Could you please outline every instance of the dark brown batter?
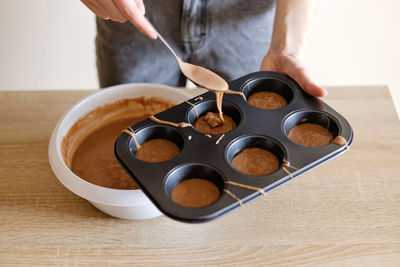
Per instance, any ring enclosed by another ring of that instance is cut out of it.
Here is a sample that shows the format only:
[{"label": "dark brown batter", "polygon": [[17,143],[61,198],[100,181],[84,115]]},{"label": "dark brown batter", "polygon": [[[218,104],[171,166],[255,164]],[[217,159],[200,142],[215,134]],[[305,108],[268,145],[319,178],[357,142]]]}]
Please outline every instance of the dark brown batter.
[{"label": "dark brown batter", "polygon": [[141,97],[133,99],[125,99],[99,107],[80,118],[70,129],[62,141],[61,148],[64,161],[69,168],[77,175],[89,182],[101,186],[118,189],[138,189],[138,187],[117,161],[114,155],[114,142],[122,130],[138,121],[147,118],[149,115],[158,113],[173,106],[174,104],[166,100],[154,97],[150,98]]},{"label": "dark brown batter", "polygon": [[278,94],[273,92],[261,91],[263,92],[258,92],[253,94],[248,98],[248,102],[249,104],[262,109],[276,109],[281,108],[287,105],[287,102],[285,98]]},{"label": "dark brown batter", "polygon": [[174,202],[180,205],[185,207],[196,208],[207,206],[215,202],[220,197],[220,193],[218,188],[211,182],[207,180],[203,179],[196,178],[192,178],[183,181],[177,185],[176,185],[171,194],[171,197]]},{"label": "dark brown batter", "polygon": [[180,153],[180,150],[176,144],[168,140],[164,139],[153,139],[142,144],[140,149],[136,153],[137,158],[143,161],[155,163],[162,162],[169,160],[173,158]]},{"label": "dark brown batter", "polygon": [[209,134],[213,135],[222,134],[228,132],[232,130],[236,127],[236,123],[234,122],[232,118],[226,115],[223,115],[224,121],[221,120],[218,113],[208,112],[206,114],[202,116],[194,123],[194,127],[196,130],[205,134]]},{"label": "dark brown batter", "polygon": [[247,148],[234,157],[232,161],[232,166],[239,171],[246,174],[251,175],[258,176],[265,175],[271,173],[275,171],[279,168],[279,161],[275,155],[268,151],[264,149],[258,148]]},{"label": "dark brown batter", "polygon": [[71,169],[75,174],[91,183],[105,187],[119,189],[137,189],[139,188],[118,162],[114,155],[114,143],[121,131],[123,129],[132,124],[146,118],[144,117],[140,117],[138,118],[120,119],[104,125],[84,139],[79,146],[73,156]]},{"label": "dark brown batter", "polygon": [[318,124],[310,123],[304,123],[296,126],[292,128],[289,132],[288,137],[293,141],[299,144],[304,146],[315,147],[323,146],[329,144],[333,138],[332,134],[328,130],[328,129]]}]

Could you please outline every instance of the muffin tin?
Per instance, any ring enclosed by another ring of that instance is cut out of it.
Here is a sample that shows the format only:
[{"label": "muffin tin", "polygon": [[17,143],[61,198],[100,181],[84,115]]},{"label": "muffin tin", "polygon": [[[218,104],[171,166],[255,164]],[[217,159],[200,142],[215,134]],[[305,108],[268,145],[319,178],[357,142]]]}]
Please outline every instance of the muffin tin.
[{"label": "muffin tin", "polygon": [[[132,137],[122,133],[115,142],[115,154],[118,160],[150,199],[164,214],[174,219],[186,222],[201,222],[214,219],[232,210],[249,201],[261,196],[260,192],[226,183],[230,181],[259,188],[267,192],[346,151],[346,146],[331,144],[319,147],[305,147],[290,140],[287,135],[290,129],[303,122],[316,123],[328,128],[335,138],[339,135],[345,138],[349,147],[353,139],[353,133],[350,125],[342,116],[322,101],[305,93],[296,82],[286,75],[273,72],[256,72],[245,76],[229,83],[230,89],[243,92],[247,97],[256,92],[269,91],[277,93],[284,97],[288,103],[284,108],[265,110],[250,105],[239,95],[225,94],[223,100],[223,112],[236,122],[236,128],[228,133],[216,144],[221,135],[207,136],[191,127],[177,128],[153,122],[149,118],[132,125],[140,144],[154,138],[165,138],[177,144],[181,151],[175,158],[161,163],[148,163],[135,158],[136,146]],[[178,205],[171,198],[171,192],[180,181],[191,178],[202,178],[212,182],[220,189],[220,198],[209,206],[198,208],[189,208]],[[281,168],[270,174],[262,176],[254,176],[243,174],[232,167],[231,161],[242,149],[256,147],[265,149],[277,156],[281,165],[287,161],[295,168],[285,168],[291,173],[289,174]],[[193,107],[184,102],[174,107],[155,115],[159,119],[174,122],[188,122],[193,125],[197,118]],[[188,101],[196,106],[199,117],[209,111],[217,112],[214,93],[208,92],[201,95],[202,101],[195,97]],[[224,189],[234,194],[240,202],[227,193]]]}]

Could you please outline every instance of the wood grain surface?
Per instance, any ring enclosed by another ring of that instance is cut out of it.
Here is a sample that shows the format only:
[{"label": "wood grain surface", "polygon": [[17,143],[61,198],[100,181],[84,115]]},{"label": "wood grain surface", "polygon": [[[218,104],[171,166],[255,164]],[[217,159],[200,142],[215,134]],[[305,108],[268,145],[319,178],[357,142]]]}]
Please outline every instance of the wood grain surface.
[{"label": "wood grain surface", "polygon": [[0,92],[0,266],[188,266],[192,265],[211,266],[287,266],[310,265],[339,266],[400,266],[400,127],[387,87],[331,87],[325,101],[350,121],[355,133],[354,142],[350,151],[249,204],[216,220],[201,224],[187,224],[175,221],[163,216],[154,219],[139,221],[120,220],[105,215],[61,185],[52,172],[48,162],[47,148],[52,129],[63,114],[78,101],[95,91],[38,91]]}]

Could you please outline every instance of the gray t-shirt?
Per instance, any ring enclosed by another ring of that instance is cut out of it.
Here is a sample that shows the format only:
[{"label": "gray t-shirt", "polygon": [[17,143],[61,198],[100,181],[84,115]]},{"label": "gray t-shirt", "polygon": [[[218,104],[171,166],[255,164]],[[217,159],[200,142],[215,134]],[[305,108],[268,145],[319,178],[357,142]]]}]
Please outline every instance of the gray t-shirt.
[{"label": "gray t-shirt", "polygon": [[[219,74],[228,81],[258,70],[263,58],[268,51],[272,34],[275,11],[275,1],[271,0],[164,0],[145,0],[146,15],[149,19],[183,60],[208,68]],[[133,82],[147,82],[164,84],[172,86],[183,86],[185,81],[174,58],[160,40],[152,40],[142,34],[129,22],[122,24],[97,18],[97,28],[96,47],[98,72],[101,88],[117,84]]]}]

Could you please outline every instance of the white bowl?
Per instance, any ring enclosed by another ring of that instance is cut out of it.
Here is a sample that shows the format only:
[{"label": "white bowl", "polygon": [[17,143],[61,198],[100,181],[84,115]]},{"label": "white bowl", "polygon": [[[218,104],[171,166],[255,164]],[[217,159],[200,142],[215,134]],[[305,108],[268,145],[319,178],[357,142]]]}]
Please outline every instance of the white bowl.
[{"label": "white bowl", "polygon": [[141,97],[159,97],[178,104],[192,97],[189,93],[181,89],[177,89],[166,86],[154,84],[125,84],[111,87],[97,92],[89,96],[82,100],[68,111],[60,120],[53,131],[50,141],[48,151],[49,159],[52,170],[62,184],[75,194],[87,200],[94,206],[105,213],[117,218],[137,220],[151,218],[161,215],[161,213],[144,194],[141,189],[133,190],[122,190],[103,187],[88,182],[76,175],[68,168],[63,159],[61,151],[61,145],[63,137],[67,134],[72,125],[80,118],[89,112],[105,104],[113,103],[121,99]]}]

